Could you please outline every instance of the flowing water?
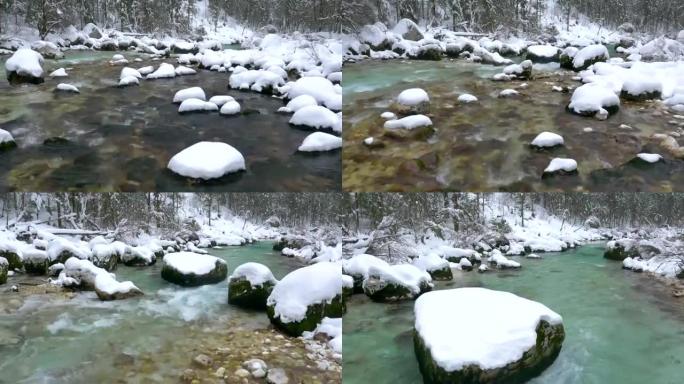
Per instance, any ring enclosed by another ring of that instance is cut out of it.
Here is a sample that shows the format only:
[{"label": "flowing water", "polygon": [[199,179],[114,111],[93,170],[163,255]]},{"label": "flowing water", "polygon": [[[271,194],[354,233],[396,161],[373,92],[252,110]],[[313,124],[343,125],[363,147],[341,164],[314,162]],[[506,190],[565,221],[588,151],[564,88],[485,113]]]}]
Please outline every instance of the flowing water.
[{"label": "flowing water", "polygon": [[[672,384],[681,382],[681,374],[684,369],[684,302],[659,289],[660,285],[650,277],[621,269],[620,263],[603,259],[603,247],[589,245],[568,252],[544,255],[543,260],[515,259],[523,264],[520,271],[479,273],[455,271],[454,281],[437,283],[436,289],[476,286],[511,292],[542,303],[563,316],[566,336],[561,353],[553,365],[531,382],[562,384],[578,383],[587,384]],[[413,302],[394,304],[373,303],[363,295],[355,295],[348,303],[348,311],[344,318],[344,382],[349,384],[362,383],[422,383],[414,353],[412,335],[413,327]]]},{"label": "flowing water", "polygon": [[[224,341],[229,332],[243,329],[251,331],[242,336],[244,342],[252,342],[253,330],[268,328],[269,322],[265,313],[244,310],[227,304],[227,282],[195,288],[184,288],[167,282],[160,277],[161,263],[152,266],[138,268],[121,266],[115,271],[118,280],[132,280],[145,294],[142,298],[108,302],[100,302],[93,292],[78,293],[73,296],[39,294],[24,297],[23,301],[8,291],[9,285],[39,280],[31,277],[11,278],[0,293],[0,334],[0,363],[0,383],[69,382],[177,382],[180,375],[196,354],[240,341],[236,340]],[[229,273],[242,263],[253,261],[267,265],[278,279],[302,265],[294,259],[287,258],[272,250],[272,242],[260,242],[253,245],[210,250],[210,253],[227,261]],[[29,289],[29,285],[20,285],[20,289]],[[18,310],[6,310],[13,307]]]},{"label": "flowing water", "polygon": [[[551,91],[553,85],[576,87],[580,84],[572,79],[575,73],[558,69],[558,64],[535,66],[535,78],[522,88],[523,81],[493,82],[491,76],[502,71],[501,67],[468,63],[460,60],[426,61],[366,61],[344,65],[344,112],[343,189],[359,191],[426,191],[447,190],[472,191],[667,191],[684,189],[683,162],[672,157],[647,139],[654,133],[665,133],[682,131],[658,104],[653,102],[632,103],[623,101],[621,110],[606,121],[572,115],[565,109],[572,94]],[[431,100],[429,114],[437,131],[429,137],[408,139],[385,136],[380,113],[389,110],[392,101],[403,89],[419,87],[427,91]],[[543,171],[553,157],[569,157],[578,161],[578,175],[541,179]],[[548,151],[533,151],[528,144],[542,131],[550,131],[563,135],[566,146]],[[652,166],[633,160],[639,152],[661,153],[667,159]],[[467,92],[479,98],[478,102],[464,105],[457,102],[457,96]],[[516,98],[498,98],[499,91],[513,87],[522,94]],[[368,148],[362,141],[371,135],[383,143],[383,147]]]},{"label": "flowing water", "polygon": [[[11,131],[19,148],[0,152],[0,190],[25,191],[81,190],[94,191],[318,191],[340,190],[340,150],[313,155],[297,153],[297,148],[310,132],[289,127],[289,115],[276,113],[283,100],[253,92],[244,92],[227,89],[229,74],[198,70],[198,74],[170,79],[142,80],[139,86],[117,88],[121,66],[112,66],[108,62],[115,52],[78,52],[67,52],[63,61],[46,60],[44,68],[47,73],[64,66],[70,77],[49,79],[42,85],[10,86],[5,79],[4,66],[5,57],[0,59],[0,129]],[[200,141],[223,141],[238,149],[245,158],[247,171],[206,183],[194,183],[167,170],[166,166],[171,157],[183,149]],[[220,116],[217,112],[180,115],[172,101],[175,91],[194,86],[201,86],[207,95],[231,95],[242,105],[243,114],[231,117]],[[156,68],[161,62],[129,52],[122,52],[135,68],[152,65]],[[73,84],[81,90],[80,94],[57,94],[52,91],[61,82]],[[50,138],[67,139],[44,144]],[[136,57],[143,58],[143,62],[131,62]],[[173,57],[164,61],[177,65]]]}]

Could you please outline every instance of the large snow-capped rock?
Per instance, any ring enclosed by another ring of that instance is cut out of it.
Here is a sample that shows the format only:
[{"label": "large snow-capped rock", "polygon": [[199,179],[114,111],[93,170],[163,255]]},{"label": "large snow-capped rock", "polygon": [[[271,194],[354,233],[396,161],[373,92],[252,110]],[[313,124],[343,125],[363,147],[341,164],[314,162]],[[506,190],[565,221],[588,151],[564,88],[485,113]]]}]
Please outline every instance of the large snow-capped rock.
[{"label": "large snow-capped rock", "polygon": [[306,137],[298,149],[301,152],[321,152],[334,150],[342,147],[342,138],[327,133],[321,132],[315,132]]},{"label": "large snow-capped rock", "polygon": [[542,63],[557,62],[559,61],[560,51],[557,47],[550,45],[534,45],[527,48],[526,59],[536,63]]},{"label": "large snow-capped rock", "polygon": [[537,148],[552,148],[557,146],[561,146],[565,143],[563,137],[555,133],[549,132],[542,132],[531,142],[531,146]]},{"label": "large snow-capped rock", "polygon": [[165,255],[163,259],[163,265],[161,275],[163,279],[175,284],[183,286],[197,286],[209,284],[216,284],[226,279],[227,275],[227,265],[225,261],[213,256],[188,252],[179,252]]},{"label": "large snow-capped rock", "polygon": [[48,269],[51,263],[47,254],[44,250],[33,248],[26,248],[22,250],[22,259],[24,270],[26,273],[34,275],[43,275],[47,274]]},{"label": "large snow-capped rock", "polygon": [[543,177],[550,177],[554,175],[572,174],[577,173],[578,166],[576,160],[567,158],[553,158],[543,172]]},{"label": "large snow-capped rock", "polygon": [[100,300],[117,300],[142,295],[142,291],[129,281],[121,282],[117,281],[114,275],[101,268],[96,267],[90,260],[84,260],[74,257],[70,257],[64,264],[64,268],[57,280],[53,281],[54,284],[66,286],[74,286],[83,289],[90,289],[94,290]]},{"label": "large snow-capped rock", "polygon": [[341,89],[339,86],[335,86],[330,80],[322,77],[311,76],[309,77],[302,77],[289,86],[287,90],[287,99],[292,100],[303,95],[308,95],[314,98],[320,106],[322,105],[334,111],[340,111],[342,107],[341,102]]},{"label": "large snow-capped rock", "polygon": [[42,66],[44,60],[41,54],[28,48],[20,48],[4,63],[8,81],[12,84],[26,83],[39,84],[44,82],[44,74]]},{"label": "large snow-capped rock", "polygon": [[498,249],[494,249],[490,254],[488,259],[489,263],[499,269],[516,269],[521,268],[521,264],[515,261],[509,259],[504,256]]},{"label": "large snow-capped rock", "polygon": [[147,75],[145,79],[153,79],[172,78],[176,77],[175,69],[173,65],[166,63],[162,63],[155,71]]},{"label": "large snow-capped rock", "polygon": [[640,101],[654,99],[660,99],[663,91],[663,85],[660,79],[644,76],[634,76],[627,79],[623,82],[622,88],[620,96],[624,99],[634,101]]},{"label": "large snow-capped rock", "polygon": [[74,257],[81,259],[90,259],[92,255],[91,250],[84,244],[73,242],[64,238],[58,237],[54,237],[47,242],[46,251],[51,262],[65,263],[69,258]]},{"label": "large snow-capped rock", "polygon": [[403,91],[398,95],[394,109],[396,109],[398,113],[405,114],[424,114],[428,112],[430,103],[429,96],[426,91],[420,88],[411,88]]},{"label": "large snow-capped rock", "polygon": [[145,245],[130,247],[126,247],[122,250],[117,250],[116,253],[119,254],[121,260],[125,265],[130,266],[150,266],[155,264],[157,260],[157,256],[154,251]]},{"label": "large snow-capped rock", "polygon": [[386,302],[414,299],[423,293],[432,289],[432,279],[430,274],[410,264],[400,264],[387,267],[370,266],[368,270],[368,276],[363,283],[363,289],[365,294],[375,301]]},{"label": "large snow-capped rock", "polygon": [[328,129],[337,132],[341,132],[341,128],[342,124],[341,120],[337,114],[327,108],[316,105],[314,106],[307,106],[300,109],[292,115],[289,123],[293,125],[315,129]]},{"label": "large snow-capped rock", "polygon": [[426,293],[417,300],[414,307],[415,317],[414,346],[420,370],[426,383],[523,383],[538,375],[553,363],[560,352],[565,335],[561,316],[540,303],[517,296],[511,293],[479,288],[461,288]]},{"label": "large snow-capped rock", "polygon": [[189,99],[198,99],[206,102],[206,96],[204,90],[200,87],[192,87],[177,91],[174,96],[173,103],[181,103]]},{"label": "large snow-capped rock", "polygon": [[202,179],[207,180],[221,177],[227,174],[237,172],[246,169],[243,155],[235,148],[225,143],[217,142],[199,142],[185,149],[177,154],[169,161],[168,168],[179,175],[195,179]]},{"label": "large snow-capped rock", "polygon": [[354,290],[357,294],[363,292],[363,282],[369,275],[369,271],[371,267],[382,268],[389,268],[389,264],[383,260],[372,255],[366,254],[360,254],[343,261],[343,273],[352,277],[354,282]]},{"label": "large snow-capped rock", "polygon": [[415,266],[419,269],[428,272],[433,280],[453,280],[453,275],[448,261],[444,259],[435,253],[430,253],[414,259],[413,264]]},{"label": "large snow-capped rock", "polygon": [[40,41],[35,41],[31,43],[31,49],[37,52],[42,55],[46,59],[52,59],[56,60],[63,59],[64,55],[57,45],[51,42],[46,41],[42,41],[38,40]]},{"label": "large snow-capped rock", "polygon": [[409,19],[404,18],[399,21],[392,30],[394,34],[406,40],[418,41],[423,39],[425,37],[416,23]]},{"label": "large snow-capped rock", "polygon": [[265,309],[267,300],[272,291],[274,286],[278,282],[268,267],[262,264],[252,262],[248,262],[237,267],[229,278],[229,282],[228,303],[246,308]]},{"label": "large snow-capped rock", "polygon": [[627,258],[634,258],[639,256],[639,252],[637,244],[635,240],[629,239],[620,239],[618,240],[614,240],[607,243],[605,248],[604,257],[611,260],[616,260],[621,261]]},{"label": "large snow-capped rock", "polygon": [[391,48],[392,42],[388,36],[387,29],[383,24],[378,22],[377,24],[363,26],[359,33],[359,41],[367,45],[372,49],[378,51],[387,50]]},{"label": "large snow-capped rock", "polygon": [[205,101],[201,99],[195,98],[188,98],[181,102],[178,111],[181,114],[193,113],[202,112],[212,112],[220,110],[217,105],[213,103]]},{"label": "large snow-capped rock", "polygon": [[576,89],[573,94],[568,108],[571,112],[582,116],[586,116],[590,117],[598,115],[608,115],[616,113],[619,109],[620,105],[619,97],[610,89],[600,84],[594,83],[590,83],[581,86]]},{"label": "large snow-capped rock", "polygon": [[610,57],[608,51],[606,47],[602,45],[591,45],[581,49],[573,56],[573,60],[572,64],[575,71],[580,71],[584,70],[588,68],[592,65],[598,62],[603,62],[607,61]]},{"label": "large snow-capped rock", "polygon": [[346,310],[342,296],[342,274],[339,264],[328,262],[321,262],[295,270],[287,275],[277,283],[267,300],[267,314],[272,323],[288,334],[294,336],[299,336],[306,331],[313,331],[324,317],[338,318],[342,316]]}]

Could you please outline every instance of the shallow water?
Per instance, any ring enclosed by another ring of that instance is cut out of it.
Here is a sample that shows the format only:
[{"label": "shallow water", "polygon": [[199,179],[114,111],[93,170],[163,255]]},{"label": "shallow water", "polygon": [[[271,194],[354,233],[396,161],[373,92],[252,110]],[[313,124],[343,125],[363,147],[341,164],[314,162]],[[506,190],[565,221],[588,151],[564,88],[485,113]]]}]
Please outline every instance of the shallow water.
[{"label": "shallow water", "polygon": [[[160,275],[162,262],[150,267],[139,268],[120,266],[115,272],[119,280],[132,280],[145,294],[142,298],[108,302],[100,302],[93,292],[79,293],[71,300],[47,295],[30,295],[16,313],[0,313],[0,328],[17,336],[13,342],[0,343],[0,383],[67,382],[176,382],[193,357],[213,342],[218,343],[224,333],[233,329],[260,329],[268,327],[269,321],[265,313],[246,311],[227,304],[227,282],[195,288],[183,288],[164,281]],[[244,262],[255,261],[267,265],[278,279],[302,265],[273,251],[271,242],[260,242],[254,245],[210,250],[210,253],[227,261],[229,273]],[[0,309],[16,296],[8,292],[0,292]],[[3,290],[22,279],[27,282],[34,278],[23,277],[8,281]]]},{"label": "shallow water", "polygon": [[[605,121],[575,116],[565,110],[572,93],[552,92],[552,85],[577,87],[579,83],[573,80],[574,72],[559,70],[557,65],[535,66],[535,79],[527,82],[527,87],[521,89],[522,81],[494,82],[490,76],[503,70],[499,67],[447,60],[439,62],[413,61],[366,61],[344,65],[344,118],[343,189],[360,191],[421,191],[447,190],[470,191],[662,191],[684,190],[684,162],[673,158],[647,139],[654,133],[678,132],[682,129],[670,123],[671,117],[664,114],[660,106],[650,102],[638,103],[623,102],[619,112]],[[430,115],[437,132],[427,139],[400,139],[383,136],[381,113],[388,110],[393,99],[403,90],[412,87],[423,87],[431,97]],[[579,175],[541,179],[543,171],[553,157],[571,157],[579,162]],[[550,151],[534,151],[528,145],[543,130],[562,134],[566,146]],[[632,161],[639,152],[661,153],[667,160],[654,165],[636,164]],[[459,104],[456,99],[461,93],[471,93],[478,97],[479,102],[467,105]],[[506,88],[514,88],[522,94],[519,98],[499,99],[497,93]],[[385,147],[369,149],[361,142],[370,135],[385,143]],[[587,127],[593,128],[593,132],[584,132]],[[624,123],[632,128],[620,128]]]},{"label": "shallow water", "polygon": [[[111,66],[108,62],[115,52],[66,52],[66,58],[56,62],[47,59],[44,68],[47,74],[60,67],[66,67],[70,77],[49,79],[42,85],[9,86],[3,71],[0,81],[0,128],[12,132],[19,147],[0,153],[0,190],[27,191],[81,190],[94,191],[318,191],[339,190],[341,152],[335,151],[314,156],[297,153],[297,148],[310,132],[289,127],[289,115],[275,113],[284,103],[280,99],[252,92],[243,92],[227,89],[229,74],[198,70],[198,74],[171,79],[143,80],[139,86],[117,88],[121,66]],[[247,171],[207,183],[196,184],[167,170],[166,166],[171,157],[197,141],[226,141],[245,156]],[[226,118],[216,113],[178,115],[178,105],[171,102],[176,91],[193,86],[201,86],[209,97],[219,94],[231,95],[241,104],[244,114]],[[130,52],[123,52],[133,68],[161,64]],[[81,94],[57,94],[52,91],[61,81],[75,85],[81,90]],[[67,142],[44,146],[46,138],[63,137]],[[144,62],[132,63],[134,57],[142,57]],[[4,61],[8,57],[2,57],[0,64],[4,72]],[[163,60],[176,65],[175,58]]]},{"label": "shallow water", "polygon": [[[561,353],[552,366],[531,382],[536,383],[630,384],[635,383],[672,384],[681,382],[681,373],[684,368],[684,303],[679,299],[672,298],[670,292],[658,292],[657,284],[650,277],[621,269],[620,264],[602,258],[603,248],[594,244],[563,253],[545,254],[542,260],[514,258],[523,265],[521,271],[480,273],[455,271],[454,281],[437,283],[437,289],[477,286],[510,292],[542,303],[563,316],[566,336]],[[344,319],[344,383],[414,383],[423,382],[414,355],[412,335],[413,325],[413,302],[394,304],[380,304],[371,302],[363,295],[355,295],[348,304],[348,311]]]}]

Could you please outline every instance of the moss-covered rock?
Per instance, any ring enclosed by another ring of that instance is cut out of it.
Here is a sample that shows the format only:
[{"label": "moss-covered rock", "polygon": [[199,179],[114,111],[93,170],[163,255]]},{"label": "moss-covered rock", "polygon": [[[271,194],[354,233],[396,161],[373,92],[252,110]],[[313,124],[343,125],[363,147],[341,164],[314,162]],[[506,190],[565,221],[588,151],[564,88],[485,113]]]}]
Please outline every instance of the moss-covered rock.
[{"label": "moss-covered rock", "polygon": [[643,101],[656,99],[660,99],[662,95],[662,91],[656,90],[649,92],[642,92],[635,95],[623,89],[621,92],[620,97],[626,100],[633,101]]},{"label": "moss-covered rock", "polygon": [[0,251],[0,257],[5,258],[8,263],[8,270],[17,270],[23,268],[23,263],[22,258],[15,252],[9,250]]},{"label": "moss-covered rock", "polygon": [[47,274],[50,263],[47,257],[26,257],[23,261],[24,269],[26,273],[34,275],[45,275]]},{"label": "moss-covered rock", "polygon": [[295,322],[283,322],[280,317],[275,315],[275,305],[267,306],[267,314],[271,323],[289,335],[297,337],[302,335],[304,331],[313,331],[325,316],[330,318],[342,317],[346,311],[346,306],[341,294],[334,297],[330,303],[325,302],[312,304],[307,307],[306,315],[303,320]]},{"label": "moss-covered rock", "polygon": [[453,278],[453,274],[451,269],[448,265],[446,267],[429,271],[426,271],[429,273],[433,280],[440,281],[445,281],[452,280]]},{"label": "moss-covered rock", "polygon": [[95,256],[94,254],[92,261],[95,266],[102,268],[108,271],[113,271],[117,268],[118,262],[118,255],[114,254],[110,254],[108,255],[103,255]]},{"label": "moss-covered rock", "polygon": [[432,287],[429,282],[425,281],[421,282],[419,292],[414,292],[408,287],[403,285],[388,281],[377,276],[369,276],[369,278],[364,281],[363,285],[364,293],[374,301],[383,302],[392,302],[406,300],[413,300],[423,293],[430,291]]},{"label": "moss-covered rock", "polygon": [[265,282],[260,285],[252,285],[246,278],[242,276],[238,278],[231,278],[229,282],[228,302],[233,305],[242,307],[262,310],[266,308],[266,302],[275,284],[272,282]]},{"label": "moss-covered rock", "polygon": [[621,261],[628,257],[634,258],[640,256],[638,248],[633,240],[629,239],[622,239],[620,240],[612,241],[608,242],[604,254],[604,258],[612,260]]},{"label": "moss-covered rock", "polygon": [[443,53],[441,49],[438,45],[434,44],[428,44],[418,48],[415,52],[411,53],[408,55],[410,59],[419,60],[440,61],[442,58],[442,53]]},{"label": "moss-covered rock", "polygon": [[183,286],[198,286],[218,283],[226,279],[227,275],[227,264],[217,259],[214,268],[209,272],[205,274],[184,273],[175,268],[171,265],[165,262],[162,268],[161,275],[163,279],[172,283]]},{"label": "moss-covered rock", "polygon": [[17,84],[27,83],[34,84],[40,84],[45,82],[44,77],[36,77],[27,75],[23,75],[13,71],[9,71],[7,74],[7,78],[9,83],[14,85]]},{"label": "moss-covered rock", "polygon": [[99,299],[103,301],[122,300],[143,295],[143,292],[137,288],[133,288],[129,290],[125,291],[120,291],[112,293],[107,292],[100,290],[96,285],[95,291]]},{"label": "moss-covered rock", "polygon": [[9,268],[9,263],[7,259],[3,257],[0,257],[0,285],[6,283],[7,281],[8,272]]},{"label": "moss-covered rock", "polygon": [[552,364],[560,352],[565,335],[563,324],[553,325],[545,321],[541,321],[536,329],[537,337],[536,345],[524,353],[520,359],[503,367],[494,369],[483,369],[476,365],[468,365],[459,370],[449,372],[440,367],[433,361],[431,353],[421,338],[418,332],[414,330],[414,347],[420,370],[423,376],[423,382],[429,384],[499,383],[513,384],[526,382],[542,373],[548,367]]}]

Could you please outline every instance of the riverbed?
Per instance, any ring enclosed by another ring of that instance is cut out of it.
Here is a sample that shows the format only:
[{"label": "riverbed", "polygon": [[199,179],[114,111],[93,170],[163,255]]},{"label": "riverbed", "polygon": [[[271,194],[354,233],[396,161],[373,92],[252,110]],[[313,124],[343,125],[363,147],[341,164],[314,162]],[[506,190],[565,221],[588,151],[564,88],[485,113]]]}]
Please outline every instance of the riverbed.
[{"label": "riverbed", "polygon": [[[281,99],[262,94],[228,89],[229,74],[197,69],[197,74],[170,79],[142,80],[139,86],[117,87],[122,66],[108,63],[115,53],[124,54],[133,69],[151,65],[157,68],[162,61],[178,66],[174,57],[162,60],[154,60],[145,55],[128,52],[66,51],[64,60],[45,60],[44,68],[46,75],[61,67],[66,68],[69,78],[46,78],[45,84],[9,86],[3,67],[7,56],[0,57],[0,128],[11,132],[19,148],[0,152],[0,190],[19,191],[274,191],[322,191],[339,190],[341,181],[341,151],[324,152],[314,156],[298,153],[297,149],[309,132],[289,126],[289,115],[275,112],[285,104]],[[247,171],[209,182],[197,183],[176,175],[166,168],[171,156],[200,141],[223,141],[235,147],[245,158]],[[242,114],[231,117],[221,116],[217,112],[180,115],[172,101],[176,91],[195,86],[202,87],[208,97],[219,95],[231,95],[242,105]],[[58,83],[71,83],[80,89],[80,94],[54,93]],[[139,57],[142,62],[132,62]]]},{"label": "riverbed", "polygon": [[[648,138],[655,133],[681,133],[681,125],[657,102],[623,102],[619,112],[605,121],[577,116],[566,111],[572,92],[553,92],[552,86],[577,88],[581,83],[572,79],[577,73],[560,69],[558,64],[535,65],[535,79],[527,81],[496,82],[491,80],[492,76],[503,71],[502,67],[446,59],[438,62],[402,60],[369,60],[344,64],[344,118],[343,189],[351,191],[624,191],[670,191],[684,189],[684,162],[670,156]],[[388,110],[392,102],[402,90],[417,87],[425,89],[430,97],[430,115],[436,131],[427,138],[400,139],[384,135],[381,113]],[[569,157],[578,161],[578,174],[542,179],[543,171],[554,157]],[[558,132],[565,140],[565,146],[556,149],[543,151],[533,150],[528,144],[542,131]],[[661,153],[666,160],[655,164],[633,161],[639,152]],[[463,93],[474,94],[480,101],[470,104],[459,104],[456,98]],[[513,98],[498,98],[499,92],[508,88],[517,90],[521,95]],[[362,142],[366,137],[375,137],[377,146],[370,148]]]},{"label": "riverbed", "polygon": [[[454,271],[454,281],[436,283],[436,289],[443,289],[478,286],[510,292],[543,303],[563,317],[566,336],[560,355],[551,367],[531,382],[536,384],[567,383],[600,384],[609,383],[638,384],[642,383],[669,384],[679,383],[684,365],[684,302],[671,296],[669,292],[659,290],[652,277],[621,269],[620,263],[602,258],[603,246],[588,245],[567,252],[543,254],[542,260],[513,258],[522,264],[522,269],[517,271],[493,271],[485,273]],[[412,334],[414,317],[412,301],[395,304],[372,303],[365,295],[354,295],[348,302],[348,310],[344,320],[344,384],[369,383],[418,383],[422,381],[414,353]],[[472,332],[480,332],[475,324]]]},{"label": "riverbed", "polygon": [[[162,261],[150,267],[128,267],[120,265],[115,272],[118,280],[131,280],[145,293],[143,297],[111,302],[99,301],[94,292],[60,293],[21,295],[9,292],[10,285],[18,284],[21,290],[31,290],[31,285],[45,280],[27,276],[11,278],[0,293],[0,335],[0,383],[66,382],[73,383],[113,382],[161,383],[179,381],[185,370],[193,368],[199,379],[214,378],[215,367],[198,367],[191,362],[199,354],[206,354],[226,369],[229,376],[245,361],[251,358],[262,358],[271,367],[285,368],[292,380],[315,377],[339,382],[339,372],[318,369],[306,356],[306,345],[302,340],[286,337],[273,330],[265,313],[229,306],[227,282],[194,288],[176,286],[163,280],[160,274]],[[303,265],[295,259],[284,257],[273,251],[271,242],[259,242],[253,245],[209,249],[210,254],[227,261],[229,274],[240,264],[250,261],[266,264],[278,279]]]}]

